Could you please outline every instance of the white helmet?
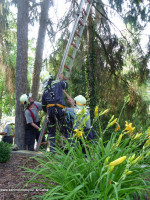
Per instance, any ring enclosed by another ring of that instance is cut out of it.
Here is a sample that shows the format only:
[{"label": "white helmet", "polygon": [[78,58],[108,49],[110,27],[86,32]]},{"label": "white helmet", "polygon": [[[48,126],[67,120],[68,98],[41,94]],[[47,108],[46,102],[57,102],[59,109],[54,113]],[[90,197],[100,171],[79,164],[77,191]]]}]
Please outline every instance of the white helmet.
[{"label": "white helmet", "polygon": [[80,95],[79,95],[74,98],[74,99],[76,103],[76,107],[81,108],[85,106],[86,106],[86,100],[84,96]]},{"label": "white helmet", "polygon": [[6,124],[11,124],[12,122],[12,120],[9,116],[6,120]]},{"label": "white helmet", "polygon": [[15,124],[15,118],[13,117],[7,117],[5,122],[7,126],[7,124]]},{"label": "white helmet", "polygon": [[50,79],[53,79],[53,76],[51,75],[52,74],[47,71],[42,71],[40,74],[40,79],[43,84]]},{"label": "white helmet", "polygon": [[22,104],[29,105],[30,103],[28,99],[32,97],[32,96],[31,92],[29,95],[25,94],[21,95],[20,97],[20,101]]}]

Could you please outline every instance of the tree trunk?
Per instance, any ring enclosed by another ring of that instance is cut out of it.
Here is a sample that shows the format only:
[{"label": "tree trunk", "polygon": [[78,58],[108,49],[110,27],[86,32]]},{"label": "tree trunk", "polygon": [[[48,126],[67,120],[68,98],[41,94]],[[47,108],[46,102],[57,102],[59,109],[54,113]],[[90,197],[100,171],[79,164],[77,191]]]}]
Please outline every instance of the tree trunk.
[{"label": "tree trunk", "polygon": [[25,124],[24,109],[19,100],[21,95],[27,92],[27,72],[28,52],[28,13],[29,1],[27,0],[19,0],[18,3],[18,7],[17,26],[17,55],[16,74],[16,109],[15,128],[15,144],[17,144],[20,150],[21,149],[25,149]]},{"label": "tree trunk", "polygon": [[[1,104],[0,109],[0,121],[2,118],[2,102],[3,92],[3,88],[4,87],[0,88],[0,106]],[[3,87],[3,82],[2,85]],[[1,75],[1,74],[0,73],[0,75]],[[2,80],[1,79],[1,81],[2,81]]]},{"label": "tree trunk", "polygon": [[97,102],[96,87],[96,78],[95,69],[96,65],[95,60],[95,54],[94,37],[94,24],[92,18],[92,9],[90,13],[90,15],[89,13],[87,32],[88,49],[88,67],[87,65],[88,80],[89,84],[88,85],[88,93],[90,98],[89,99],[89,103],[91,114],[91,118],[95,117],[94,116],[94,109]]},{"label": "tree trunk", "polygon": [[37,100],[38,96],[39,84],[40,80],[39,78],[42,66],[43,56],[44,45],[46,32],[48,16],[48,13],[51,2],[50,0],[43,0],[43,2],[41,8],[40,26],[39,29],[37,42],[36,47],[36,52],[34,66],[32,82],[32,86],[31,90],[33,97],[34,100]]}]

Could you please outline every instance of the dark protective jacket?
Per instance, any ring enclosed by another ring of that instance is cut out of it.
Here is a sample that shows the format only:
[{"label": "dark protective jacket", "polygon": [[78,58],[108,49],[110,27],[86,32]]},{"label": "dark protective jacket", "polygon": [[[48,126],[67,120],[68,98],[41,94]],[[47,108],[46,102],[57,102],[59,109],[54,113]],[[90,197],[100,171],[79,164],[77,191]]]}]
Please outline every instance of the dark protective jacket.
[{"label": "dark protective jacket", "polygon": [[46,106],[49,104],[60,104],[64,106],[65,106],[65,102],[64,97],[63,90],[68,88],[68,83],[64,80],[60,80],[62,81],[49,81],[48,85],[47,86],[44,91],[43,95],[42,96],[42,107],[45,112],[47,111]]}]

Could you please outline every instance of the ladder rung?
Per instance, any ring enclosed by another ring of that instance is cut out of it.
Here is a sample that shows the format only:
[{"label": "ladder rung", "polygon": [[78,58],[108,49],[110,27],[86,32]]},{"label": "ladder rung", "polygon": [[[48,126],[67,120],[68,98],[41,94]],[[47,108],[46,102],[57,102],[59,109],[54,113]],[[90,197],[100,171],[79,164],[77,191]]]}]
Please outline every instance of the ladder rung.
[{"label": "ladder rung", "polygon": [[72,42],[72,46],[76,48],[78,47],[73,43]]},{"label": "ladder rung", "polygon": [[81,20],[79,20],[79,24],[83,26],[83,24]]},{"label": "ladder rung", "polygon": [[47,142],[42,142],[41,145],[43,145],[47,144]]},{"label": "ladder rung", "polygon": [[69,53],[68,55],[72,60],[73,58]]},{"label": "ladder rung", "polygon": [[87,13],[85,9],[83,8],[82,8],[85,15],[87,15]]},{"label": "ladder rung", "polygon": [[65,68],[70,71],[70,68],[66,65],[64,65]]},{"label": "ladder rung", "polygon": [[75,30],[75,34],[79,37],[80,37],[79,33],[76,31]]}]

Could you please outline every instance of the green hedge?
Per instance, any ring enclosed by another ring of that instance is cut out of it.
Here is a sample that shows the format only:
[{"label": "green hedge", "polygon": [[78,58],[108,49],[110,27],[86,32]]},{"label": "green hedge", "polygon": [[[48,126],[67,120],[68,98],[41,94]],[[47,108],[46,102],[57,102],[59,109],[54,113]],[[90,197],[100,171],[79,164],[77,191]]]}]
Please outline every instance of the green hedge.
[{"label": "green hedge", "polygon": [[0,144],[0,163],[6,163],[10,158],[10,144],[6,143],[5,143],[1,141]]}]

